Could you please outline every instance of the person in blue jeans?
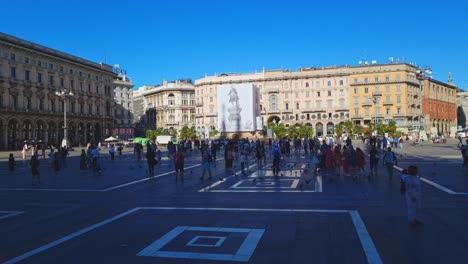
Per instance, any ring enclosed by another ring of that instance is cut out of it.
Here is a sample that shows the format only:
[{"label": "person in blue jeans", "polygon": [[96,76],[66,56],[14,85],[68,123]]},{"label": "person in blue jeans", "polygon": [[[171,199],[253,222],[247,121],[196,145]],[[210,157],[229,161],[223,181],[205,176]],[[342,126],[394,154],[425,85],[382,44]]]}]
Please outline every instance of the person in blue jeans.
[{"label": "person in blue jeans", "polygon": [[393,168],[397,163],[397,158],[395,154],[392,150],[391,147],[388,147],[387,150],[384,155],[383,160],[385,167],[386,165],[387,174],[390,181],[393,177],[393,172],[394,168]]}]

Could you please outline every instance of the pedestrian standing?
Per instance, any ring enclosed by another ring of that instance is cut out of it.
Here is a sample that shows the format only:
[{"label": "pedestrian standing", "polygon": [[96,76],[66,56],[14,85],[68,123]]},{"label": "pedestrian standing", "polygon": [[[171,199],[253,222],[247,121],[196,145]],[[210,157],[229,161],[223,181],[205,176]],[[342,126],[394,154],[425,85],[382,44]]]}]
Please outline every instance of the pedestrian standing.
[{"label": "pedestrian standing", "polygon": [[273,174],[274,176],[278,176],[280,169],[280,161],[282,157],[282,154],[277,141],[274,141],[273,143],[273,147],[271,151],[271,155],[273,160]]},{"label": "pedestrian standing", "polygon": [[339,145],[336,145],[334,149],[334,154],[333,152],[334,159],[334,163],[335,175],[336,177],[340,176],[341,168],[342,159],[341,150]]},{"label": "pedestrian standing", "polygon": [[10,152],[9,157],[9,168],[10,174],[13,174],[16,166],[16,162],[14,157],[12,152],[11,154]]},{"label": "pedestrian standing", "polygon": [[393,168],[397,163],[397,159],[395,154],[392,150],[391,147],[388,147],[386,152],[384,155],[383,160],[385,167],[386,165],[387,174],[390,181],[393,177]]},{"label": "pedestrian standing", "polygon": [[41,182],[39,170],[39,158],[36,151],[31,157],[31,164],[32,180],[32,184],[33,186],[36,185],[34,180],[35,180],[36,177],[37,179],[38,184],[41,184]]},{"label": "pedestrian standing", "polygon": [[115,152],[116,152],[115,148],[113,144],[111,144],[109,149],[110,157],[111,155],[111,160],[113,161],[115,157]]},{"label": "pedestrian standing", "polygon": [[28,145],[26,143],[23,145],[22,152],[22,156],[23,160],[26,160],[27,156],[26,156],[28,149]]},{"label": "pedestrian standing", "polygon": [[55,176],[58,176],[60,169],[60,159],[61,154],[58,150],[53,156],[53,164],[52,162],[53,169]]},{"label": "pedestrian standing", "polygon": [[420,219],[421,211],[421,183],[418,174],[418,168],[415,166],[409,166],[407,170],[407,174],[402,176],[402,180],[405,187],[405,197],[407,208],[407,214],[408,220],[410,225],[414,226],[418,224],[422,224]]},{"label": "pedestrian standing", "polygon": [[82,172],[86,170],[87,168],[87,157],[86,153],[84,149],[83,148],[80,156],[80,171]]},{"label": "pedestrian standing", "polygon": [[41,155],[42,159],[46,159],[46,147],[47,146],[43,145],[41,147]]},{"label": "pedestrian standing", "polygon": [[184,160],[185,158],[183,152],[181,148],[179,148],[175,156],[174,155],[175,173],[176,182],[178,181],[178,177],[180,176],[182,183],[184,180]]}]

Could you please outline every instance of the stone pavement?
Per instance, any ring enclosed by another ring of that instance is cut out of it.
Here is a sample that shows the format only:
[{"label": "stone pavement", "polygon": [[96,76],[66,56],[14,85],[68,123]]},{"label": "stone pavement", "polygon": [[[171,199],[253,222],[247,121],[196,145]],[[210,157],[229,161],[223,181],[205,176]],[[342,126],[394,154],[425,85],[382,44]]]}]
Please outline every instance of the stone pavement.
[{"label": "stone pavement", "polygon": [[[400,194],[398,176],[391,181],[385,176],[384,167],[379,167],[379,176],[370,180],[363,178],[356,182],[349,177],[341,177],[332,183],[326,175],[314,177],[307,162],[311,159],[301,154],[288,156],[282,166],[283,176],[276,178],[272,176],[270,159],[261,169],[250,163],[250,172],[243,176],[237,163],[233,171],[225,172],[223,160],[218,157],[214,180],[198,180],[201,174],[200,157],[197,153],[186,156],[185,182],[175,182],[172,166],[166,157],[156,168],[156,176],[148,178],[145,161],[137,162],[130,151],[112,161],[104,154],[102,176],[94,176],[89,172],[79,172],[79,157],[72,155],[68,161],[68,167],[55,176],[48,168],[45,160],[41,162],[42,186],[31,186],[29,164],[18,159],[19,168],[13,176],[8,173],[6,159],[0,161],[0,263],[425,263],[465,263],[468,259],[468,226],[468,171],[461,167],[461,155],[454,142],[448,144],[416,146],[405,145],[403,149],[395,150],[399,158],[397,169],[413,164],[419,166],[423,182],[423,201],[424,225],[413,228],[407,224],[404,200]],[[355,146],[365,147],[359,142],[354,142]],[[9,154],[1,153],[0,158]]]}]

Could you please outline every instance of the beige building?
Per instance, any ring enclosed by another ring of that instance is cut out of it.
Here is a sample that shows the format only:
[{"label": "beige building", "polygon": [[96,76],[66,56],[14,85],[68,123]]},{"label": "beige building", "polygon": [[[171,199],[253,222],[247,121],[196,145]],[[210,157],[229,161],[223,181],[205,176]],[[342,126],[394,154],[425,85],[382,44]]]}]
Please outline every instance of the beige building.
[{"label": "beige building", "polygon": [[[113,95],[112,82],[116,75],[112,72],[112,66],[101,63],[96,63],[62,52],[5,34],[0,32],[0,149],[20,149],[24,140],[41,140],[49,144],[59,145],[64,137],[64,106],[66,104],[68,140],[73,145],[84,145],[88,142],[96,142],[101,141],[107,136],[106,131],[110,132],[113,126]],[[66,98],[58,97],[55,92],[73,92],[73,95]]]},{"label": "beige building", "polygon": [[[238,74],[223,74],[215,76],[209,76],[195,81],[196,109],[196,124],[199,134],[209,138],[212,131],[218,128],[217,119],[217,86],[222,84],[241,83],[251,83],[259,88],[259,101],[258,106],[265,125],[271,122],[284,123],[287,127],[300,123],[313,127],[317,135],[334,134],[334,125],[349,119],[349,99],[348,66],[340,67],[302,68],[294,72],[286,70],[265,70],[260,73]],[[261,135],[262,131],[252,131],[252,135]]]},{"label": "beige building", "polygon": [[381,123],[387,124],[390,120],[395,120],[399,130],[410,134],[417,134],[420,129],[426,131],[424,134],[450,133],[450,128],[456,124],[456,90],[453,86],[437,81],[425,76],[421,69],[415,66],[404,63],[397,63],[393,64],[380,64],[349,67],[351,114],[351,119],[356,123],[366,125],[371,122],[376,124]]},{"label": "beige building", "polygon": [[133,138],[134,134],[133,115],[133,88],[134,86],[130,78],[124,74],[120,74],[113,80],[114,88],[114,100],[115,104],[114,113],[114,130],[112,131],[112,135],[117,138],[127,140],[125,139]]},{"label": "beige building", "polygon": [[144,98],[143,102],[144,106],[144,113],[150,109],[154,109],[156,114],[155,119],[156,123],[154,128],[159,127],[169,130],[180,130],[183,126],[194,127],[195,125],[195,105],[194,86],[190,80],[179,80],[172,82],[165,82],[161,85],[157,86],[144,86],[139,89]]}]

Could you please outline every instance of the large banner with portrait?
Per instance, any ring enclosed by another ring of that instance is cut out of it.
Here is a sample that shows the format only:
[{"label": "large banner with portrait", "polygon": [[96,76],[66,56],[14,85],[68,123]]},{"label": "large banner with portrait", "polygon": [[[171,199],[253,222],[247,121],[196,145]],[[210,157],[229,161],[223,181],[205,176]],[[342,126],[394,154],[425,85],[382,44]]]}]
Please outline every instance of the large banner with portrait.
[{"label": "large banner with portrait", "polygon": [[256,122],[256,118],[258,115],[258,108],[257,104],[258,100],[257,95],[257,89],[252,83],[246,83],[242,84],[225,84],[217,86],[217,103],[218,131],[223,132],[243,132],[256,131],[257,127]]}]

